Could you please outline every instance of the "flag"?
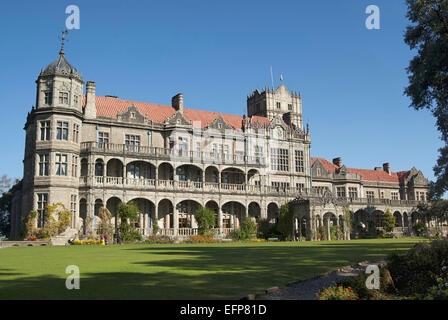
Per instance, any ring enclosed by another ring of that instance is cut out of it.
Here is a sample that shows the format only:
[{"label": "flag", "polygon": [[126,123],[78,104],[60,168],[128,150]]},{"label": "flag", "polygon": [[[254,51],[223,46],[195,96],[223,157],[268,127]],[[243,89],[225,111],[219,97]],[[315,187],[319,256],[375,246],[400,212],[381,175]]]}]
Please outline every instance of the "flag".
[{"label": "flag", "polygon": [[280,77],[280,81],[283,81],[283,74],[281,73]]}]

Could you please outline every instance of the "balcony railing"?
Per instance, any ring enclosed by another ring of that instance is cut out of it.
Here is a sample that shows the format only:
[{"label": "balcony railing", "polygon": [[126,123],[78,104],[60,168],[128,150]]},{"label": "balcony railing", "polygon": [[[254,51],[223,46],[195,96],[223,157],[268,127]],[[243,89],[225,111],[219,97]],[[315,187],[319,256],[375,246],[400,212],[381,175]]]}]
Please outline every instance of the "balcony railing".
[{"label": "balcony railing", "polygon": [[[160,229],[158,234],[160,235],[169,236],[175,236],[186,237],[198,235],[198,228],[180,228],[176,229],[172,228],[167,228],[163,229]],[[215,228],[214,230],[215,235],[219,237],[220,236],[226,236],[231,233],[234,229],[235,228]]]},{"label": "balcony railing", "polygon": [[261,156],[250,156],[244,155],[213,152],[205,152],[187,151],[180,148],[174,148],[170,149],[166,148],[142,146],[138,145],[117,144],[92,142],[83,142],[81,145],[81,152],[94,153],[103,153],[129,155],[137,155],[148,156],[152,158],[156,158],[186,161],[196,163],[212,163],[235,164],[265,165],[265,159]]}]

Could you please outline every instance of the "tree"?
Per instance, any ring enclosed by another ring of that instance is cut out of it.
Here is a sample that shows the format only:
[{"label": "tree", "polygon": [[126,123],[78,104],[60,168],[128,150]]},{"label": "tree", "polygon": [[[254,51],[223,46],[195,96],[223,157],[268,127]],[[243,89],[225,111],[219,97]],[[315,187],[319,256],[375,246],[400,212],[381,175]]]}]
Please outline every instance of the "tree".
[{"label": "tree", "polygon": [[393,215],[391,213],[389,209],[387,209],[385,213],[384,212],[381,218],[383,227],[386,232],[391,232],[394,230],[395,224],[395,219]]},{"label": "tree", "polygon": [[134,227],[139,217],[139,211],[138,206],[132,201],[127,204],[123,203],[119,204],[117,213],[121,220],[119,229],[121,236],[124,241],[130,241],[141,240],[141,236],[139,232]]},{"label": "tree", "polygon": [[[21,189],[22,185],[21,181],[16,180],[14,186],[11,187],[7,192],[3,192],[0,198],[0,236],[4,236],[9,238],[10,234],[11,226],[11,209],[13,197],[15,192]],[[2,180],[7,176],[3,175]]]},{"label": "tree", "polygon": [[106,235],[110,238],[112,237],[114,232],[114,228],[111,222],[112,216],[112,215],[108,209],[102,206],[99,210],[98,215],[100,219],[100,221],[98,227],[98,231],[102,234]]},{"label": "tree", "polygon": [[282,238],[286,240],[290,240],[292,239],[293,227],[293,220],[292,213],[289,207],[289,206],[288,202],[279,208],[279,220],[276,228],[278,232],[282,235]]},{"label": "tree", "polygon": [[448,189],[448,0],[407,0],[408,11],[407,18],[414,24],[407,27],[404,39],[411,49],[417,49],[418,53],[411,61],[407,69],[409,76],[409,85],[405,90],[405,94],[411,98],[411,107],[417,110],[429,109],[436,119],[437,128],[441,133],[441,139],[446,145],[439,150],[440,154],[434,169],[436,180],[430,193],[436,198],[440,198]]},{"label": "tree", "polygon": [[196,212],[195,218],[198,224],[199,234],[203,236],[207,236],[208,237],[213,236],[213,229],[215,226],[215,215],[214,211],[208,208],[202,207]]}]

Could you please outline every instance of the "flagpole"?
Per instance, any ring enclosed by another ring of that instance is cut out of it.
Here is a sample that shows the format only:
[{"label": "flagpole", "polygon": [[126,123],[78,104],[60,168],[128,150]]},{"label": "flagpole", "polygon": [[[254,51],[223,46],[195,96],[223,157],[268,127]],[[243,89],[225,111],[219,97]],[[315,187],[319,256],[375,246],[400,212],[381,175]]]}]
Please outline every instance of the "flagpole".
[{"label": "flagpole", "polygon": [[271,75],[272,87],[274,90],[274,80],[273,76],[272,65],[270,69],[271,71]]}]

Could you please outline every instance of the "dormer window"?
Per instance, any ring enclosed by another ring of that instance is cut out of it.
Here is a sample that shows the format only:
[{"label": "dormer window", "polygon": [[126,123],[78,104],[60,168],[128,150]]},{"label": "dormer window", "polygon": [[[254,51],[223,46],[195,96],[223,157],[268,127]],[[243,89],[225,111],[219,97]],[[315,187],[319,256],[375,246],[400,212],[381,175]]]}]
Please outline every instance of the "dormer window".
[{"label": "dormer window", "polygon": [[59,103],[62,104],[68,104],[68,93],[66,92],[60,92],[59,95]]},{"label": "dormer window", "polygon": [[222,129],[222,123],[218,123],[218,128],[221,129]]},{"label": "dormer window", "polygon": [[130,115],[130,117],[131,119],[135,119],[136,117],[135,112],[131,112]]},{"label": "dormer window", "polygon": [[45,104],[50,105],[52,104],[52,93],[51,91],[47,91],[46,93],[45,91]]},{"label": "dormer window", "polygon": [[177,124],[181,124],[181,120],[179,119],[177,119]]}]

